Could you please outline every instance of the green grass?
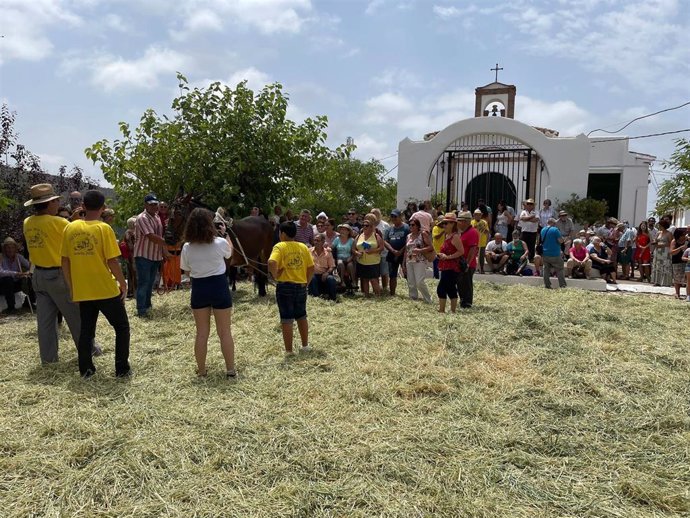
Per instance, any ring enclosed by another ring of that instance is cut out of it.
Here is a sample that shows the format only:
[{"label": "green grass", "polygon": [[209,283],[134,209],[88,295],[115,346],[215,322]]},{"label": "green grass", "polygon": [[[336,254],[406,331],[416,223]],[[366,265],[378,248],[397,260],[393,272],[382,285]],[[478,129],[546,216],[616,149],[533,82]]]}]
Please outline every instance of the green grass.
[{"label": "green grass", "polygon": [[481,517],[600,516],[686,516],[690,514],[690,367],[688,306],[668,298],[477,284],[474,309],[454,315],[439,315],[435,309],[400,297],[379,300],[347,299],[337,305],[316,299],[308,302],[314,353],[284,361],[275,303],[256,300],[245,283],[237,296],[234,323],[239,380],[226,382],[217,339],[210,341],[209,378],[197,381],[192,351],[194,328],[185,291],[154,298],[153,320],[132,319],[131,363],[137,374],[128,381],[114,379],[112,331],[99,323],[98,339],[108,351],[96,361],[98,372],[92,381],[82,381],[77,374],[75,350],[63,328],[60,364],[41,368],[38,361],[35,322],[30,316],[0,319],[0,395],[0,516],[461,516]]}]

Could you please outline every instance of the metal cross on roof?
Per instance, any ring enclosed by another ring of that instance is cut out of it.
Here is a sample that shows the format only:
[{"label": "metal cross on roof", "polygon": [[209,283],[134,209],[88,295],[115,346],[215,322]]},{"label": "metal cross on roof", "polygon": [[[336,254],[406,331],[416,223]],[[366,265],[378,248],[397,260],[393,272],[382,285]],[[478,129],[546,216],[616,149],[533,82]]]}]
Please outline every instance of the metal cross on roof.
[{"label": "metal cross on roof", "polygon": [[498,63],[496,63],[496,67],[489,70],[494,71],[495,71],[495,82],[498,82],[498,72],[499,70],[503,70],[503,68],[498,66]]}]

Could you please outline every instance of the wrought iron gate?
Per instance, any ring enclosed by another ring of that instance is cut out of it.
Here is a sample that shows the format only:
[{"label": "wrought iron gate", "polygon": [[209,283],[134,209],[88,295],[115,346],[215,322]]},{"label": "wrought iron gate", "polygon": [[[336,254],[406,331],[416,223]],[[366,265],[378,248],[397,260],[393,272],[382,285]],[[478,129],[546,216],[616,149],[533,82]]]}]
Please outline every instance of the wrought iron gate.
[{"label": "wrought iron gate", "polygon": [[460,138],[452,143],[438,159],[429,172],[429,187],[434,203],[444,203],[447,211],[455,208],[464,201],[472,208],[476,208],[479,199],[484,199],[489,206],[494,207],[501,200],[505,200],[508,205],[519,209],[521,202],[529,198],[535,199],[536,206],[540,208],[543,194],[542,177],[546,166],[535,150],[509,137],[491,134],[478,134]]}]

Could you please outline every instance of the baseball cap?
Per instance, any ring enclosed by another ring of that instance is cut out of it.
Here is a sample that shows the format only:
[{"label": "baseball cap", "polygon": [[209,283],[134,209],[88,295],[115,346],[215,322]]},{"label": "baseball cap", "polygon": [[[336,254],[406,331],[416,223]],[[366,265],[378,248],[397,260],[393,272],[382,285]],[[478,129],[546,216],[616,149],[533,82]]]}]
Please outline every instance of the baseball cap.
[{"label": "baseball cap", "polygon": [[152,203],[158,204],[159,202],[155,194],[151,193],[147,195],[146,195],[144,199],[144,202],[147,204],[154,204]]},{"label": "baseball cap", "polygon": [[396,217],[400,217],[401,215],[401,211],[397,209],[395,209],[390,212],[390,216]]}]

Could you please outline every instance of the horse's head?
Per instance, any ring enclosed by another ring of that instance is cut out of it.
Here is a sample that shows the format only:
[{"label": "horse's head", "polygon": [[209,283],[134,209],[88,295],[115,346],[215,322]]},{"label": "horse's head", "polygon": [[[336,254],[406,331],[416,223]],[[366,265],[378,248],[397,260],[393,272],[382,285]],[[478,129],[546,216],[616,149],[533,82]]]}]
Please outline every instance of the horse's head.
[{"label": "horse's head", "polygon": [[209,208],[201,202],[199,199],[190,193],[178,196],[171,204],[169,210],[168,224],[165,230],[165,239],[166,243],[172,246],[176,246],[182,242],[183,238],[184,227],[191,212],[194,208],[200,207]]}]

